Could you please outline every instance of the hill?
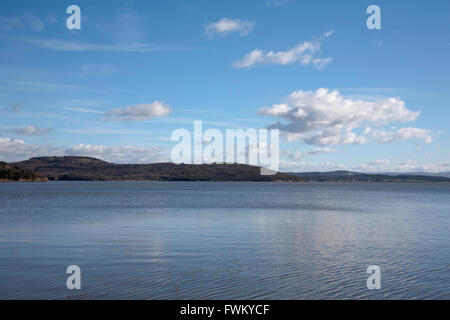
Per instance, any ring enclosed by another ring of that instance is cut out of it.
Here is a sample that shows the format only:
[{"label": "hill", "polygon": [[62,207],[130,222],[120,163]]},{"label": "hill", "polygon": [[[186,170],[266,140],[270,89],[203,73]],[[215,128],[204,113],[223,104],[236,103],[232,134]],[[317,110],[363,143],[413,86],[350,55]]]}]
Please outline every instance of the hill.
[{"label": "hill", "polygon": [[4,162],[0,162],[0,181],[31,181],[29,182],[36,181],[48,181],[45,177],[38,175],[32,171],[23,169],[23,168],[16,166],[11,166]]},{"label": "hill", "polygon": [[[409,175],[422,176],[428,176],[443,177],[450,178],[450,172],[441,172],[437,173],[427,172],[406,172],[408,173],[404,173],[401,175],[406,175],[411,176]],[[398,173],[387,172],[383,172],[383,174],[392,175],[398,175]]]},{"label": "hill", "polygon": [[439,176],[412,174],[374,174],[345,171],[319,172],[285,173],[279,173],[269,176],[260,176],[260,167],[241,164],[205,164],[199,165],[164,163],[142,164],[116,164],[89,157],[67,156],[63,157],[42,157],[32,158],[28,160],[9,164],[3,163],[0,180],[28,181],[55,180],[68,180],[89,181],[130,180],[179,181],[276,181],[299,182],[450,182],[450,178]]},{"label": "hill", "polygon": [[87,157],[66,156],[64,157],[39,157],[20,162],[12,163],[10,165],[17,166],[35,173],[42,176],[48,177],[49,180],[70,180],[93,181],[122,180],[145,180],[168,181],[288,181],[293,182],[302,181],[303,179],[294,175],[283,173],[267,176],[261,176],[259,167],[242,164],[205,164],[199,165],[164,163],[142,164],[115,164],[106,162],[98,159]]},{"label": "hill", "polygon": [[351,182],[355,181],[360,182],[450,182],[450,178],[441,176],[424,175],[414,174],[371,174],[340,170],[341,171],[323,172],[314,172],[290,173],[297,176],[307,181]]}]

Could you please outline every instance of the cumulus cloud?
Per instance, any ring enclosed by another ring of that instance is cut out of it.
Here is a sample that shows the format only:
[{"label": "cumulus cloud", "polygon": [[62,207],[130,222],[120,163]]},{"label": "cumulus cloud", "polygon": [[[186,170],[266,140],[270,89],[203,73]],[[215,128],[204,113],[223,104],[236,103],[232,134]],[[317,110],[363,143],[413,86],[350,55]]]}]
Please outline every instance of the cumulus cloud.
[{"label": "cumulus cloud", "polygon": [[[295,63],[299,63],[305,66],[308,65],[312,65],[317,68],[321,69],[333,61],[331,57],[325,58],[316,57],[321,47],[321,41],[325,40],[323,36],[322,39],[313,41],[305,41],[286,51],[265,51],[258,49],[256,49],[248,53],[241,59],[235,62],[233,66],[237,68],[248,68],[260,64],[265,64],[286,65]],[[325,38],[332,35],[333,31],[324,32]]]},{"label": "cumulus cloud", "polygon": [[406,172],[424,172],[441,173],[446,172],[446,173],[450,172],[450,162],[445,162],[438,164],[425,164],[423,165],[417,164],[417,162],[413,160],[409,160],[404,162],[398,163],[395,166],[395,171]]},{"label": "cumulus cloud", "polygon": [[9,132],[14,133],[18,135],[43,135],[47,134],[52,130],[49,128],[42,128],[36,127],[32,125],[30,125],[23,128],[17,128],[6,130]]},{"label": "cumulus cloud", "polygon": [[0,161],[12,162],[25,160],[33,157],[46,156],[62,156],[66,155],[77,156],[87,156],[96,158],[115,163],[147,163],[168,161],[168,154],[164,148],[156,146],[147,146],[143,147],[131,146],[111,146],[97,145],[79,144],[66,149],[64,148],[47,145],[39,145],[26,143],[23,140],[0,137]]},{"label": "cumulus cloud", "polygon": [[433,134],[431,130],[422,129],[411,127],[396,129],[387,130],[371,130],[370,128],[366,128],[365,133],[369,135],[374,139],[381,143],[388,143],[398,141],[403,141],[409,139],[417,139],[425,141],[427,143],[431,143],[433,140]]},{"label": "cumulus cloud", "polygon": [[[282,104],[275,104],[271,106],[273,107],[267,108],[263,108],[258,111],[259,114],[262,115],[278,117],[281,117],[289,115],[293,109],[292,108],[292,107],[285,103],[280,103]],[[302,112],[304,111],[299,111]]]},{"label": "cumulus cloud", "polygon": [[53,155],[63,155],[63,150],[54,146],[29,144],[23,141],[23,140],[0,137],[0,160],[8,162],[21,161],[33,157]]},{"label": "cumulus cloud", "polygon": [[389,132],[379,131],[372,131],[369,127],[360,134],[357,130],[369,126],[379,127],[396,123],[402,123],[414,121],[419,116],[420,112],[407,109],[404,101],[394,98],[375,101],[354,100],[344,98],[337,90],[321,89],[314,91],[306,91],[300,90],[292,92],[283,103],[260,109],[257,113],[261,115],[277,117],[285,121],[278,121],[268,127],[281,129],[284,138],[288,141],[302,141],[310,145],[327,146],[341,144],[360,144],[365,143],[370,139],[375,139],[382,142],[389,142],[415,138],[422,139],[427,142],[431,142],[431,131],[415,128],[404,128]]},{"label": "cumulus cloud", "polygon": [[110,110],[105,113],[105,120],[112,119],[119,119],[127,121],[142,121],[150,119],[156,117],[160,117],[168,115],[172,113],[172,109],[168,105],[160,101],[156,101],[150,104],[142,104],[134,106],[128,106],[124,108],[117,108]]},{"label": "cumulus cloud", "polygon": [[241,36],[245,36],[253,30],[255,23],[248,21],[242,21],[238,19],[233,19],[223,18],[218,21],[213,23],[208,24],[205,29],[206,34],[212,37],[217,34],[224,36],[230,33],[235,32],[239,32]]},{"label": "cumulus cloud", "polygon": [[110,146],[98,145],[78,144],[66,150],[66,155],[81,156],[87,156],[96,158],[115,163],[147,163],[167,161],[167,157],[163,154],[164,148],[152,146],[147,147],[127,146]]},{"label": "cumulus cloud", "polygon": [[330,162],[311,162],[301,161],[301,162],[293,160],[289,161],[280,159],[280,171],[299,172],[322,172],[340,170],[347,170],[348,168],[343,164],[337,164]]},{"label": "cumulus cloud", "polygon": [[390,160],[386,159],[377,159],[368,163],[370,164],[368,165],[373,166],[379,166],[388,165],[390,164]]},{"label": "cumulus cloud", "polygon": [[[77,156],[86,156],[98,158],[108,162],[119,163],[144,163],[165,162],[169,161],[168,152],[163,147],[153,146],[112,146],[79,144],[66,149],[49,145],[38,145],[26,143],[22,140],[3,137],[0,136],[0,161],[12,162],[25,160],[33,157],[46,156],[62,156],[66,155]],[[319,171],[348,170],[366,172],[428,172],[435,173],[450,172],[450,162],[446,162],[435,164],[418,164],[415,160],[410,160],[394,163],[386,159],[378,159],[365,163],[352,165],[328,162],[309,162],[301,161],[306,157],[323,153],[334,152],[335,150],[328,148],[316,148],[309,151],[301,152],[295,152],[285,151],[281,153],[290,160],[280,160],[280,167],[282,171]],[[249,152],[246,148],[245,152]]]},{"label": "cumulus cloud", "polygon": [[319,65],[321,61],[314,62],[314,56],[320,48],[320,43],[318,42],[305,41],[305,42],[299,44],[290,50],[284,51],[269,51],[265,52],[261,50],[256,49],[247,54],[240,60],[236,61],[233,65],[237,68],[250,67],[259,64],[270,64],[285,65],[297,62],[301,63],[303,65],[307,65],[311,64]]},{"label": "cumulus cloud", "polygon": [[420,164],[413,160],[409,160],[401,162],[392,163],[388,160],[384,159],[381,159],[366,163],[349,166],[349,170],[354,170],[366,172],[385,172],[408,173],[412,172],[417,173],[423,172],[432,173],[440,173],[449,172],[450,168],[450,162],[447,162],[435,164]]},{"label": "cumulus cloud", "polygon": [[367,142],[366,138],[362,136],[359,136],[353,132],[350,131],[341,133],[336,133],[332,130],[326,131],[318,133],[317,135],[313,135],[302,138],[304,142],[311,145],[317,145],[324,146],[328,145],[351,144],[357,145],[359,144],[363,144]]}]

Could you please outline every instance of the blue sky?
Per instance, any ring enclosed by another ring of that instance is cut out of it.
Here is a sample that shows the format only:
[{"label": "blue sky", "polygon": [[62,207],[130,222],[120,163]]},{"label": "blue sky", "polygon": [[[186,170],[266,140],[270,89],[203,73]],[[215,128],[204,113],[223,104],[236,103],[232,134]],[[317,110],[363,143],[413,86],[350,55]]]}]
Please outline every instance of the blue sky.
[{"label": "blue sky", "polygon": [[[202,120],[205,128],[253,128],[276,127],[281,129],[282,169],[300,171],[346,169],[364,171],[450,171],[450,155],[448,127],[449,112],[450,1],[445,1],[320,1],[75,1],[3,1],[0,5],[0,159],[11,161],[46,155],[88,155],[114,162],[144,162],[167,161],[174,143],[169,140],[173,129],[184,128],[193,131],[193,120]],[[81,30],[68,30],[66,9],[71,3],[81,7]],[[381,30],[368,30],[366,8],[373,3],[381,8]]]}]

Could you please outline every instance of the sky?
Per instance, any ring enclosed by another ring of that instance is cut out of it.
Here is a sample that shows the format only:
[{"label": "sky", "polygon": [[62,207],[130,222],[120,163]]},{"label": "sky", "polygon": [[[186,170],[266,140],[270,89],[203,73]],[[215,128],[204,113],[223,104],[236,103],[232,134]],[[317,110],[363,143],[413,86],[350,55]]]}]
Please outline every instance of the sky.
[{"label": "sky", "polygon": [[[193,120],[203,121],[203,129],[280,128],[280,171],[326,171],[343,169],[366,172],[450,172],[450,143],[448,128],[450,113],[450,21],[450,1],[322,1],[279,0],[243,1],[16,1],[2,0],[0,6],[0,160],[11,162],[38,156],[69,155],[90,156],[117,163],[144,163],[170,161],[170,152],[176,142],[169,140],[173,131],[180,128],[193,131]],[[65,10],[74,3],[81,9],[81,29],[68,29],[66,23],[70,15]],[[372,15],[365,12],[369,5],[378,5],[381,12],[381,29],[369,29],[365,21]]]}]

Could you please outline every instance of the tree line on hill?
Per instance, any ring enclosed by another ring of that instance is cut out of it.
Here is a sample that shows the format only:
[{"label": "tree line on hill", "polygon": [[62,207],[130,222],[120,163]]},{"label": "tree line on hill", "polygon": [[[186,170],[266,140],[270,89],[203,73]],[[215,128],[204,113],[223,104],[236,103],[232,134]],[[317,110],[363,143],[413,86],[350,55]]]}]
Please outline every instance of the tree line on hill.
[{"label": "tree line on hill", "polygon": [[41,181],[46,179],[38,175],[34,171],[24,169],[16,165],[10,167],[5,161],[0,161],[0,180],[7,181]]}]

